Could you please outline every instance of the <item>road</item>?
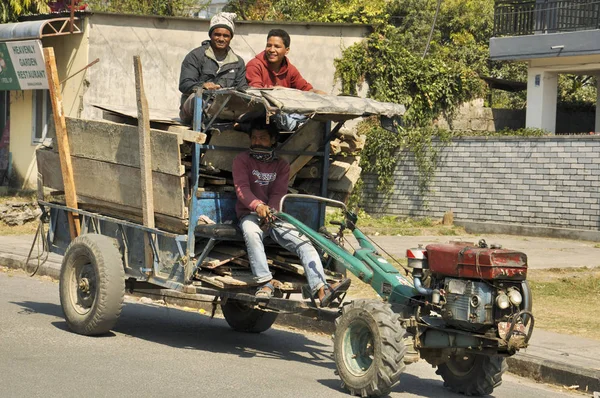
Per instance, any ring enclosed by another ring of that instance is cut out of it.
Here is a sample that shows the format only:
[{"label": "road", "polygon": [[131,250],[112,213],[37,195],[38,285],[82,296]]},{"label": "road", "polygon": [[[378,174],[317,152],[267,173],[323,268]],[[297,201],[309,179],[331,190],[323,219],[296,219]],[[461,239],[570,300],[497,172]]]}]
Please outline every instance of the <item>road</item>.
[{"label": "road", "polygon": [[[240,334],[229,329],[224,320],[178,309],[139,303],[135,298],[128,299],[114,333],[100,337],[85,337],[69,332],[63,319],[58,297],[58,283],[45,278],[30,278],[21,271],[0,271],[0,397],[161,397],[184,396],[216,397],[349,397],[340,388],[340,382],[334,371],[331,340],[327,337],[281,329],[272,329],[261,335]],[[441,380],[427,363],[422,361],[409,367],[390,396],[395,397],[458,397],[444,389]],[[519,396],[544,398],[581,396],[508,375],[493,395],[498,398]]]}]

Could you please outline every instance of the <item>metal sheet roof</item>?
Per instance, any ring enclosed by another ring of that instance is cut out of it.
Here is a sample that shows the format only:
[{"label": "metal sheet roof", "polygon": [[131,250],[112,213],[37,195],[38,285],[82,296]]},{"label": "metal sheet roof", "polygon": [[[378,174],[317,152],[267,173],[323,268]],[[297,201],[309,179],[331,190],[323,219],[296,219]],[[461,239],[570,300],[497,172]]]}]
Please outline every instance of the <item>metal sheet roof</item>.
[{"label": "metal sheet roof", "polygon": [[[44,37],[63,35],[70,34],[70,18],[54,18],[42,20],[21,22],[14,23],[0,24],[0,41],[26,40],[29,39],[40,39]],[[82,33],[81,22],[78,18],[74,19],[73,33]]]}]

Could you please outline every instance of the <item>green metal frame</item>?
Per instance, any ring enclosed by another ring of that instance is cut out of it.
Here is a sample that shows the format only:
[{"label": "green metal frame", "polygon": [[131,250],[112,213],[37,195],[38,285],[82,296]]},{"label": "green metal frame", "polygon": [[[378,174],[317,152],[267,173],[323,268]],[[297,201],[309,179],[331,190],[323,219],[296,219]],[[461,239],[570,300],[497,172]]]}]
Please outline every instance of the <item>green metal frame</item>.
[{"label": "green metal frame", "polygon": [[344,209],[345,219],[342,228],[349,228],[358,242],[360,247],[352,254],[345,249],[287,213],[281,212],[275,213],[275,217],[291,224],[316,245],[333,258],[337,260],[362,281],[368,284],[385,300],[391,303],[407,304],[411,298],[419,294],[414,287],[412,280],[401,274],[396,268],[380,255],[364,234],[355,226],[357,218],[355,214],[347,210],[343,203],[324,198],[308,195],[286,195],[282,200],[282,204],[287,197],[303,197],[324,202],[332,203]]}]

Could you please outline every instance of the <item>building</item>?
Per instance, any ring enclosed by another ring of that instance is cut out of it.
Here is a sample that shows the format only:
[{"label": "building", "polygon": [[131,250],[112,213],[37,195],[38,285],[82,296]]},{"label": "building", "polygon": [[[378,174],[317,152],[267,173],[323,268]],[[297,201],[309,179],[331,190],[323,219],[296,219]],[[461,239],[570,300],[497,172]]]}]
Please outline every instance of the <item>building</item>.
[{"label": "building", "polygon": [[209,19],[218,13],[221,12],[228,2],[221,0],[212,0],[208,6],[203,6],[207,2],[201,1],[198,3],[199,5],[198,9],[194,9],[191,11],[192,17],[202,18]]},{"label": "building", "polygon": [[[595,0],[495,0],[494,36],[490,41],[490,59],[495,60],[528,61],[527,98],[526,127],[540,128],[555,133],[556,129],[557,82],[559,74],[571,74],[600,75],[600,3]],[[600,101],[596,101],[595,131],[600,131]]]},{"label": "building", "polygon": [[[31,21],[0,25],[0,45],[21,40],[40,40],[43,47],[53,47],[56,54],[58,72],[63,100],[63,106],[66,116],[100,120],[104,116],[98,106],[114,109],[136,108],[133,62],[133,55],[140,55],[142,61],[146,95],[151,109],[159,110],[171,115],[177,115],[180,98],[178,84],[181,62],[187,53],[208,39],[209,20],[194,18],[160,17],[87,12],[76,13],[72,34],[68,16],[52,15],[39,17]],[[334,59],[340,57],[343,49],[361,40],[369,31],[369,26],[348,24],[251,22],[242,21],[237,24],[231,47],[247,62],[264,49],[267,31],[275,27],[285,28],[292,37],[290,59],[316,88],[335,94],[340,90],[334,79]],[[52,134],[52,112],[47,90],[13,90],[0,92],[0,126],[6,133],[0,141],[0,181],[6,185],[8,174],[20,187],[36,187],[37,171],[34,153],[36,147],[48,134]]]}]

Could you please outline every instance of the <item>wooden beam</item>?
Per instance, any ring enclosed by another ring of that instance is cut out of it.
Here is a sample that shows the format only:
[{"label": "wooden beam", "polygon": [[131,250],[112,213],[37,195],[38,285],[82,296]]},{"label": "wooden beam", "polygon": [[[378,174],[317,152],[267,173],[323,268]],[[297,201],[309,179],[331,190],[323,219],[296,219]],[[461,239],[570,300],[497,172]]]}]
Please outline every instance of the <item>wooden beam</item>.
[{"label": "wooden beam", "polygon": [[[71,156],[75,156],[136,167],[140,166],[139,157],[140,153],[138,131],[138,126],[123,124],[102,120],[89,120],[66,117],[66,124],[69,135],[69,140]],[[152,170],[163,173],[182,176],[185,172],[185,168],[181,165],[180,146],[184,142],[178,134],[159,130],[151,129],[150,135]]]},{"label": "wooden beam", "polygon": [[[49,84],[50,95],[52,106],[60,161],[60,165],[65,194],[66,204],[72,208],[77,208],[77,200],[72,167],[71,160],[69,143],[59,82],[54,51],[52,47],[44,49],[44,55]],[[80,235],[80,226],[79,217],[77,213],[68,212],[68,221],[71,239]]]},{"label": "wooden beam", "polygon": [[[152,170],[150,132],[150,123],[149,118],[148,105],[144,90],[143,75],[141,61],[139,56],[133,56],[138,117],[139,155],[142,204],[143,226],[150,228],[155,228]],[[153,258],[152,248],[150,244],[151,237],[146,233],[144,233],[144,241],[145,267],[152,268]]]},{"label": "wooden beam", "polygon": [[[314,157],[311,155],[299,155],[290,165],[289,177],[290,179],[293,177]],[[318,149],[318,145],[316,142],[312,142],[303,150],[310,152],[316,151]]]},{"label": "wooden beam", "polygon": [[175,133],[181,137],[184,141],[201,144],[205,143],[207,136],[205,133],[203,133],[191,130],[189,127],[183,126],[169,126],[167,130],[169,132]]}]

